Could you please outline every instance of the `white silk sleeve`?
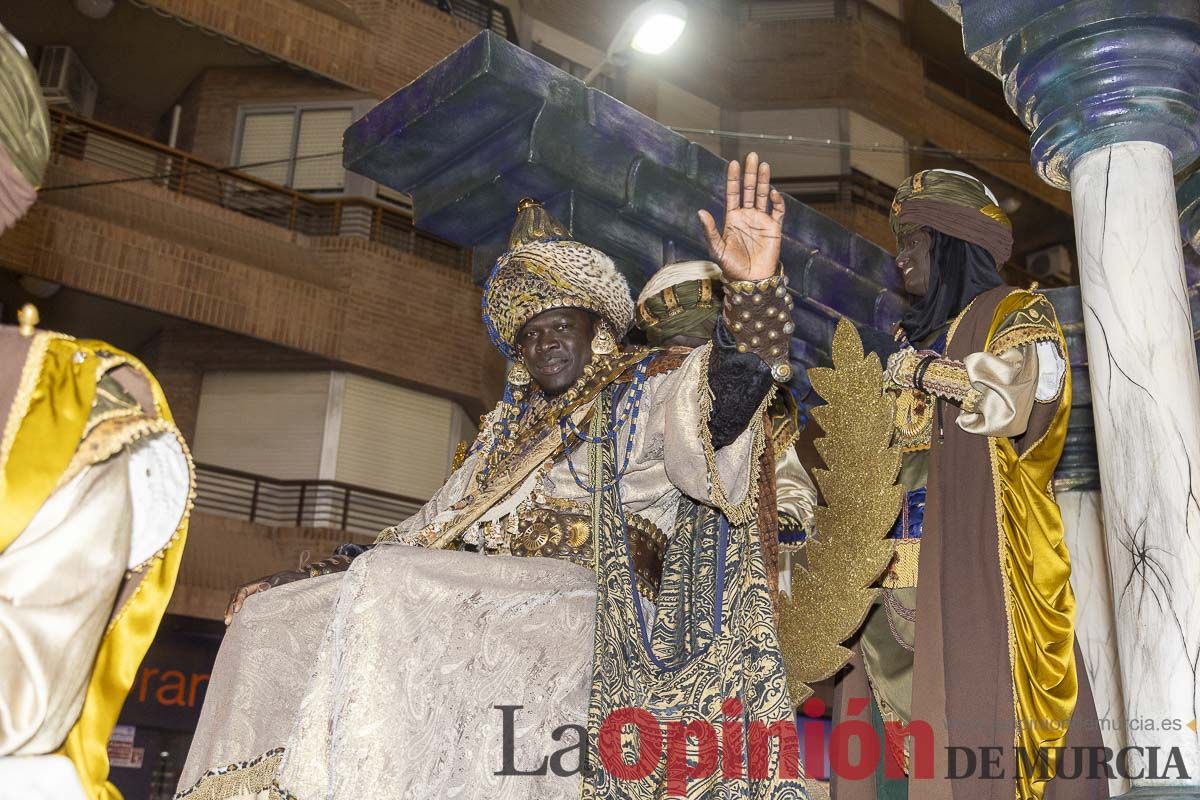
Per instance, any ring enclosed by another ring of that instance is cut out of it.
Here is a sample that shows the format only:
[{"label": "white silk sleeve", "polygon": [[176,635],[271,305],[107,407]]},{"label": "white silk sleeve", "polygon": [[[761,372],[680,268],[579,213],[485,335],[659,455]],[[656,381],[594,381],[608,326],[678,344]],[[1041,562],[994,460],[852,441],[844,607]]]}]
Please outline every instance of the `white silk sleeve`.
[{"label": "white silk sleeve", "polygon": [[88,468],[50,496],[19,536],[0,555],[0,673],[0,755],[42,755],[58,749],[79,715],[98,646],[113,609],[130,554],[131,532],[134,524],[127,450],[107,460]]},{"label": "white silk sleeve", "polygon": [[1050,402],[1058,398],[1064,386],[1064,379],[1068,366],[1059,351],[1058,345],[1050,341],[1038,341],[1035,346],[1038,363],[1038,380],[1035,398],[1037,402]]},{"label": "white silk sleeve", "polygon": [[[679,368],[672,372],[656,387],[648,423],[652,430],[663,430],[663,456],[667,477],[676,488],[695,500],[718,508],[735,524],[743,524],[755,511],[755,493],[752,489],[757,478],[758,461],[765,443],[761,413],[756,413],[744,431],[730,444],[713,452],[707,419],[712,407],[712,397],[707,378],[708,355],[712,346],[710,342],[693,351]],[[763,406],[771,399],[769,393]]]},{"label": "white silk sleeve", "polygon": [[781,517],[785,515],[799,521],[806,531],[812,531],[814,512],[817,502],[817,491],[811,478],[802,464],[794,447],[789,446],[777,458],[775,474],[777,507]]},{"label": "white silk sleeve", "polygon": [[1058,396],[1067,366],[1054,342],[1037,342],[1015,347],[997,355],[983,352],[966,355],[964,362],[971,385],[982,393],[974,411],[961,413],[957,421],[960,428],[966,432],[995,437],[1014,437],[1025,432],[1034,402],[1050,402]]}]

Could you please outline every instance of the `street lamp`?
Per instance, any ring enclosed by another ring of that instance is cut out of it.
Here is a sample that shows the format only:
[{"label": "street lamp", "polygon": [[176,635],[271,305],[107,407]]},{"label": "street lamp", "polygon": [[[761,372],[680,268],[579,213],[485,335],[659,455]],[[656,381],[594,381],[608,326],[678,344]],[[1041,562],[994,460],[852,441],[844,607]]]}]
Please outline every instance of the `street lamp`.
[{"label": "street lamp", "polygon": [[621,62],[633,51],[651,55],[662,54],[676,42],[686,26],[687,8],[681,0],[648,0],[637,7],[628,17],[612,40],[604,58],[585,78],[585,83],[590,84],[607,64]]}]

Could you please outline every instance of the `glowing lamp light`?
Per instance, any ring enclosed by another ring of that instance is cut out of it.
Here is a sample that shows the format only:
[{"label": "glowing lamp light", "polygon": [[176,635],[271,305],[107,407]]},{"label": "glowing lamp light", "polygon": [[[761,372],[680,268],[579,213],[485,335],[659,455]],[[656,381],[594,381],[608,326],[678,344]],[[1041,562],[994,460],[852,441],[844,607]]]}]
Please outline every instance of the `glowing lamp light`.
[{"label": "glowing lamp light", "polygon": [[686,25],[686,18],[666,13],[657,13],[645,20],[631,39],[630,47],[635,51],[651,55],[659,55],[668,49],[678,40]]},{"label": "glowing lamp light", "polygon": [[688,8],[679,0],[648,0],[637,7],[628,17],[612,40],[604,58],[585,78],[585,83],[590,84],[606,65],[611,63],[624,64],[632,51],[649,55],[660,55],[670,48],[678,40],[686,26]]}]

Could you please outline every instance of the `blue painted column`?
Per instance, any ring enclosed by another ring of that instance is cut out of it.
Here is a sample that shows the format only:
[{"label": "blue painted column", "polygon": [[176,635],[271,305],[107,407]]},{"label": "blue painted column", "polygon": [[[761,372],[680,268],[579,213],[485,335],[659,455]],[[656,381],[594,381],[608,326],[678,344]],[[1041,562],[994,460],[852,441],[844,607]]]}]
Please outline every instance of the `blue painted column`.
[{"label": "blue painted column", "polygon": [[1044,181],[1072,192],[1079,260],[1081,296],[1102,489],[1103,523],[1073,531],[1082,638],[1115,633],[1115,649],[1091,652],[1101,708],[1122,729],[1105,735],[1110,745],[1130,746],[1131,797],[1200,797],[1200,739],[1195,730],[1200,691],[1200,392],[1173,174],[1200,155],[1200,3],[1195,0],[1005,0],[961,0],[961,11],[967,54],[1002,80],[1010,105],[1031,131],[1032,163]]}]

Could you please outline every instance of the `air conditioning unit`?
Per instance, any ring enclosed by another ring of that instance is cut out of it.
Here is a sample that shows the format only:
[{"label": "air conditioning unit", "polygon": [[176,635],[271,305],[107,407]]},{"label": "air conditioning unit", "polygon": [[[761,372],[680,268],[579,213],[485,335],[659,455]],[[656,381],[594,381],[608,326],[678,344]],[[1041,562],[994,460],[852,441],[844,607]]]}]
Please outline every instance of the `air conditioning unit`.
[{"label": "air conditioning unit", "polygon": [[71,47],[64,45],[43,46],[38,70],[39,80],[44,97],[50,106],[65,106],[81,116],[93,116],[99,86]]},{"label": "air conditioning unit", "polygon": [[1056,245],[1036,251],[1026,256],[1026,271],[1037,280],[1042,281],[1053,280],[1064,283],[1069,283],[1071,279],[1072,265],[1072,260],[1068,249],[1062,245]]}]

